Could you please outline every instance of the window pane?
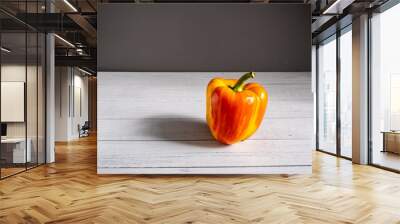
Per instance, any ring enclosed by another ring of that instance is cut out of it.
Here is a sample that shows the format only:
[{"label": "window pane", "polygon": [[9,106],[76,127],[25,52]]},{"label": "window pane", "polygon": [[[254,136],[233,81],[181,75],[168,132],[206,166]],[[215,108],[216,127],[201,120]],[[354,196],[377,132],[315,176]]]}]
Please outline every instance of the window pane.
[{"label": "window pane", "polygon": [[334,36],[333,40],[319,46],[318,51],[318,96],[319,132],[319,149],[332,153],[336,153],[336,41]]},{"label": "window pane", "polygon": [[340,40],[340,98],[340,104],[341,136],[341,155],[352,158],[352,34],[351,30],[341,35]]}]

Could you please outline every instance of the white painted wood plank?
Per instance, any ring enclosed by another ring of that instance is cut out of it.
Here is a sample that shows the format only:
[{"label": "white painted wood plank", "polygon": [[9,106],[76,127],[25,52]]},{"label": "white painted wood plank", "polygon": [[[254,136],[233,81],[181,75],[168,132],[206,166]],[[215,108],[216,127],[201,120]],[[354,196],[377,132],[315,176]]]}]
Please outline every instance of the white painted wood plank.
[{"label": "white painted wood plank", "polygon": [[[135,73],[101,72],[98,76],[98,123],[99,127],[98,156],[98,173],[166,174],[254,174],[277,173],[292,173],[311,172],[311,158],[313,122],[313,98],[311,92],[311,73],[258,73],[255,81],[263,84],[269,93],[269,103],[265,119],[261,127],[250,140],[230,146],[224,146],[212,139],[205,122],[205,89],[210,79],[217,76],[213,73]],[[237,78],[243,73],[224,73],[219,76]]]},{"label": "white painted wood plank", "polygon": [[282,166],[274,167],[230,167],[226,168],[222,167],[207,168],[203,167],[167,168],[122,168],[102,168],[100,166],[97,170],[98,174],[147,174],[156,175],[175,174],[173,175],[180,174],[180,175],[195,174],[206,175],[211,174],[215,175],[221,174],[225,175],[226,174],[230,175],[235,174],[258,174],[256,175],[263,174],[312,174],[312,168],[311,164],[306,166],[288,166],[280,167]]},{"label": "white painted wood plank", "polygon": [[157,168],[174,167],[234,167],[247,166],[251,167],[256,166],[286,166],[311,165],[311,141],[305,140],[290,141],[286,140],[249,140],[240,143],[228,146],[219,143],[215,141],[98,141],[98,167],[110,168],[127,167]]},{"label": "white painted wood plank", "polygon": [[[138,101],[146,99],[150,96],[154,99],[159,98],[173,100],[179,102],[191,102],[192,100],[199,101],[204,99],[206,92],[207,85],[209,80],[206,82],[190,84],[178,83],[172,86],[166,84],[163,80],[159,80],[160,84],[155,86],[151,83],[147,83],[146,85],[131,85],[127,83],[121,85],[118,83],[110,83],[110,85],[97,86],[100,90],[101,101],[120,100],[131,100]],[[311,89],[303,84],[299,83],[287,84],[267,84],[263,84],[269,95],[269,100],[302,100],[300,99],[306,100],[312,98]],[[114,87],[118,85],[118,89]]]},{"label": "white painted wood plank", "polygon": [[[124,120],[99,120],[97,136],[98,140],[186,140],[213,140],[205,119],[194,117],[186,117],[175,115],[151,116],[140,119]],[[312,128],[313,122],[312,118],[290,118],[274,119],[266,118],[256,132],[250,139],[273,140],[294,139],[292,140],[309,139],[313,135]]]},{"label": "white painted wood plank", "polygon": [[[172,100],[169,102],[163,99],[156,99],[147,101],[141,100],[121,102],[121,100],[107,101],[98,101],[98,120],[123,120],[140,118],[165,115],[172,115],[181,114],[190,117],[205,117],[205,112],[206,108],[205,101],[197,101],[193,100],[189,102],[179,102]],[[290,118],[294,117],[299,118],[313,118],[313,104],[312,100],[294,100],[292,101],[269,101],[266,114],[266,117],[271,118]],[[153,102],[156,106],[152,107],[150,102]]]},{"label": "white painted wood plank", "polygon": [[[188,116],[194,116],[200,114],[204,117],[205,111],[205,91],[207,84],[215,75],[211,73],[170,73],[166,75],[162,73],[99,73],[98,98],[98,119],[132,119],[145,116],[157,116],[161,114],[176,113]],[[269,93],[269,102],[267,114],[270,118],[277,117],[281,118],[288,117],[312,117],[313,111],[312,96],[309,84],[311,81],[308,73],[259,73],[255,81],[263,83]],[[231,75],[235,77],[240,75]],[[291,81],[289,77],[293,77]]]},{"label": "white painted wood plank", "polygon": [[[118,79],[113,80],[108,78],[108,82],[103,81],[99,82],[104,84],[98,84],[100,100],[102,101],[115,100],[136,100],[146,99],[150,96],[155,99],[160,98],[185,102],[189,102],[192,100],[200,100],[204,98],[208,82],[213,78],[211,77],[207,79],[199,77],[193,78],[185,78],[185,75],[180,75],[180,80],[174,80],[174,83],[169,79],[172,77],[161,76],[155,81],[148,80],[140,74],[133,73],[131,76],[125,76],[125,82],[123,82]],[[301,82],[283,83],[272,83],[264,80],[261,77],[253,81],[264,86],[268,92],[271,100],[283,100],[304,99],[308,99],[312,98],[310,86]],[[105,77],[111,76],[107,74],[99,75],[101,81]],[[147,82],[142,82],[144,78]]]}]

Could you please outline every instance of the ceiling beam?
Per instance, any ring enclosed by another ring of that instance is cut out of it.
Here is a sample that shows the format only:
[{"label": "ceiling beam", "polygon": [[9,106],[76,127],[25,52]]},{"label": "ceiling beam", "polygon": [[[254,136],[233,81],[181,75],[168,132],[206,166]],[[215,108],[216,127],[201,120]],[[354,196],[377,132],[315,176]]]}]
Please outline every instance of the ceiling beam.
[{"label": "ceiling beam", "polygon": [[86,18],[79,14],[68,14],[67,16],[83,29],[91,38],[96,38],[97,36],[97,30],[88,22]]},{"label": "ceiling beam", "polygon": [[87,67],[93,70],[96,70],[97,66],[97,62],[96,58],[89,56],[55,56],[55,65],[58,66],[74,66]]}]

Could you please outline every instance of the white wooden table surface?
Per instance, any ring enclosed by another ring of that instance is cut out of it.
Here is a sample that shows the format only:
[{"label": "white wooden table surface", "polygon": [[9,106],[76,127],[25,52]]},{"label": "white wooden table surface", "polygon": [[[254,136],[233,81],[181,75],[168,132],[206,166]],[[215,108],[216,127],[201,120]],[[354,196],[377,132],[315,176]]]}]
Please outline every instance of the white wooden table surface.
[{"label": "white wooden table surface", "polygon": [[98,174],[251,174],[288,173],[310,173],[313,129],[313,97],[311,91],[311,73],[258,73],[254,81],[263,84],[269,94],[268,108],[262,126],[249,140],[230,146],[221,145],[212,138],[205,121],[205,91],[208,81],[215,76],[237,78],[243,73],[147,73],[99,72],[98,77]]}]

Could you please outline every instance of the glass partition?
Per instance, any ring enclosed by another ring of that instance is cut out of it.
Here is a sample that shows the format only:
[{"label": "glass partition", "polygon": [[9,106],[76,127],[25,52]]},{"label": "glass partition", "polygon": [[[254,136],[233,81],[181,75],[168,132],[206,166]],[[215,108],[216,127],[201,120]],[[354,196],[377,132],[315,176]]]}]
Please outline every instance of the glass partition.
[{"label": "glass partition", "polygon": [[[16,19],[9,15],[0,12],[0,45],[1,49],[0,68],[0,91],[1,95],[0,100],[1,141],[0,148],[0,179],[4,178],[37,166],[45,162],[45,74],[45,61],[46,57],[45,50],[46,39],[44,34],[29,25]],[[21,13],[39,13],[43,12],[43,1],[18,1],[18,7],[14,9]],[[1,2],[0,6],[11,7],[16,2]]]},{"label": "glass partition", "polygon": [[1,114],[1,127],[2,131],[0,148],[1,152],[1,176],[6,177],[25,170],[26,168],[26,163],[31,161],[31,151],[27,150],[27,146],[26,135],[27,131],[26,118],[26,107],[25,103],[26,95],[26,79],[27,69],[26,60],[27,56],[26,47],[26,32],[3,33],[1,35],[1,87],[1,104],[0,108]]}]

